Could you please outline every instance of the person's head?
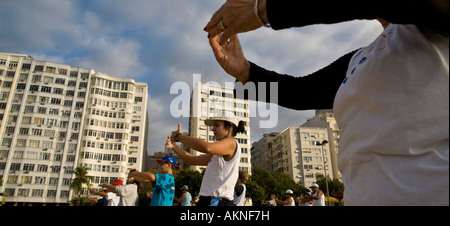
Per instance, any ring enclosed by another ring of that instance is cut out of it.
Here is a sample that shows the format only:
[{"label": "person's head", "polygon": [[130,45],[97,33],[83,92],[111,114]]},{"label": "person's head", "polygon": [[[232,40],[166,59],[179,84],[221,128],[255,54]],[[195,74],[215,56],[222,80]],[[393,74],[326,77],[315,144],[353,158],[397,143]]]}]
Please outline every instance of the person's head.
[{"label": "person's head", "polygon": [[140,191],[140,183],[138,181],[134,180],[134,179],[130,174],[133,172],[138,171],[135,169],[131,169],[129,172],[127,180],[127,184],[136,184],[137,186],[138,191]]},{"label": "person's head", "polygon": [[189,190],[187,185],[185,185],[180,188],[183,194],[184,193],[189,191],[187,190]]},{"label": "person's head", "polygon": [[246,184],[248,182],[249,178],[249,173],[247,171],[239,170],[238,183],[239,185],[239,183],[242,184]]},{"label": "person's head", "polygon": [[317,192],[319,189],[319,185],[315,183],[314,183],[309,187],[313,193]]},{"label": "person's head", "polygon": [[122,186],[123,185],[123,181],[119,179],[113,181],[111,181],[111,184],[118,186]]},{"label": "person's head", "polygon": [[172,173],[173,168],[177,165],[177,161],[176,158],[170,155],[168,155],[163,158],[155,161],[159,164],[159,168],[160,172],[165,173]]},{"label": "person's head", "polygon": [[285,192],[286,199],[287,198],[289,198],[293,196],[293,191],[289,189]]},{"label": "person's head", "polygon": [[230,137],[234,137],[238,134],[236,133],[241,133],[245,132],[245,123],[236,118],[233,113],[229,112],[225,112],[225,113],[215,117],[210,118],[206,120],[205,121],[205,125],[213,127],[213,131],[215,136],[215,139],[219,141],[226,138]]},{"label": "person's head", "polygon": [[270,197],[270,199],[276,199],[276,195],[275,194],[271,194]]}]

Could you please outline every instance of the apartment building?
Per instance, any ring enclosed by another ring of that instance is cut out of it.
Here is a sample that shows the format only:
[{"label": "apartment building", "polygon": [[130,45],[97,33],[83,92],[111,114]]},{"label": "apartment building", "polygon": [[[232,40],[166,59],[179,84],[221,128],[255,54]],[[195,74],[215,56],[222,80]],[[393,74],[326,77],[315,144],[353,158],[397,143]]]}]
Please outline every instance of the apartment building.
[{"label": "apartment building", "polygon": [[337,160],[337,156],[339,152],[339,146],[340,130],[337,123],[332,110],[317,110],[315,117],[309,119],[301,126],[311,127],[315,127],[326,128],[328,134],[329,140],[328,140],[330,148],[330,159],[332,163],[333,173],[333,177],[341,180],[342,178],[340,171],[338,169]]},{"label": "apartment building", "polygon": [[326,175],[333,179],[332,165],[330,160],[330,151],[329,144],[320,145],[324,140],[328,140],[328,134],[326,128],[310,127],[302,127],[290,127],[279,133],[264,134],[264,137],[254,144],[251,150],[253,163],[253,167],[258,167],[266,170],[284,173],[290,176],[294,181],[307,187],[316,181],[316,174]]},{"label": "apartment building", "polygon": [[[242,121],[245,123],[246,131],[244,134],[237,134],[236,139],[239,142],[240,146],[241,157],[239,166],[241,170],[247,171],[251,173],[250,136],[250,122],[248,100],[238,99],[234,99],[233,88],[217,85],[219,84],[205,83],[198,82],[194,84],[191,100],[191,110],[189,126],[189,130],[190,136],[196,137],[209,142],[215,142],[215,138],[211,127],[209,127],[204,124],[204,120],[210,117],[222,114],[223,111],[227,111],[231,112]],[[195,156],[203,154],[191,148],[190,153]],[[191,166],[190,168],[194,170],[200,170],[201,166]]]},{"label": "apartment building", "polygon": [[66,204],[72,199],[73,193],[69,186],[74,178],[73,171],[76,167],[82,165],[90,168],[89,175],[94,177],[93,186],[119,178],[126,179],[127,170],[133,168],[143,170],[146,153],[147,109],[147,83],[138,83],[131,79],[122,79],[96,72],[92,69],[80,68],[62,64],[36,60],[27,55],[0,53],[0,172],[3,182],[0,189],[7,197],[6,202],[23,203]]}]

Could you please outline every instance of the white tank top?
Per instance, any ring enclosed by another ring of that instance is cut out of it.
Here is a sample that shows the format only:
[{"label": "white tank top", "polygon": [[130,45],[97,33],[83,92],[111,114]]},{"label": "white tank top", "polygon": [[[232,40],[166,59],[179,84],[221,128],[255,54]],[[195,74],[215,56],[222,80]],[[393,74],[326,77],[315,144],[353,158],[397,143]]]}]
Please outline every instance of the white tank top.
[{"label": "white tank top", "polygon": [[236,140],[236,153],[234,157],[228,161],[224,161],[223,156],[217,155],[213,155],[206,169],[202,182],[199,195],[202,196],[208,196],[225,198],[229,200],[233,200],[234,194],[234,188],[236,184],[238,177],[240,157],[240,147],[238,142]]},{"label": "white tank top", "polygon": [[294,197],[290,197],[290,198],[292,201],[292,202],[284,206],[295,206],[295,202],[293,198]]},{"label": "white tank top", "polygon": [[[322,196],[318,199],[313,199],[313,203],[312,206],[325,206],[325,198],[324,200],[325,195],[323,193]],[[316,196],[318,192],[317,192],[313,194],[312,195],[312,196]]]}]

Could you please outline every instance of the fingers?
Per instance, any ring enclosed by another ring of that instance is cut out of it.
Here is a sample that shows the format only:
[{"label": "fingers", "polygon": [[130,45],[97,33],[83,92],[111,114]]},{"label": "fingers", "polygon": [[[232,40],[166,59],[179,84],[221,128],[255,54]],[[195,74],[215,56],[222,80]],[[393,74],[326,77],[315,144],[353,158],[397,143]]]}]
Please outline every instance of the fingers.
[{"label": "fingers", "polygon": [[230,40],[230,42],[234,40],[231,40],[230,39],[231,37],[236,35],[236,34],[235,30],[231,28],[227,28],[222,34],[221,36],[220,34],[220,44],[223,45],[225,44]]},{"label": "fingers", "polygon": [[178,123],[178,132],[181,132],[181,123]]},{"label": "fingers", "polygon": [[211,38],[210,37],[209,42],[215,56],[218,61],[219,61],[225,57],[224,53],[222,51],[222,46],[220,44],[220,38],[218,35]]},{"label": "fingers", "polygon": [[[224,5],[222,5],[220,9],[214,13],[214,14],[210,21],[206,26],[204,30],[204,31],[208,32],[210,31],[217,26],[220,21],[222,20],[222,16],[225,6],[226,2]],[[210,36],[213,37],[215,36]]]}]

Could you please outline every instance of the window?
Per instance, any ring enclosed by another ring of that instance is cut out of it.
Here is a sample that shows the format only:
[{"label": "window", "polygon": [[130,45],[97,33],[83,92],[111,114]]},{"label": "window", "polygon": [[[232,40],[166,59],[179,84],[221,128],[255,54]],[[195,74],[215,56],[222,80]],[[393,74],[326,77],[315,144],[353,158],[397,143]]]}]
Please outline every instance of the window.
[{"label": "window", "polygon": [[22,83],[18,83],[17,85],[17,89],[20,90],[24,90],[26,86],[26,84]]},{"label": "window", "polygon": [[43,86],[41,88],[41,92],[51,93],[51,87]]},{"label": "window", "polygon": [[19,163],[11,163],[10,170],[20,170],[21,164]]},{"label": "window", "polygon": [[31,147],[39,147],[39,140],[30,140],[29,145]]},{"label": "window", "polygon": [[60,88],[54,88],[53,93],[56,94],[63,94],[63,92],[64,90]]},{"label": "window", "polygon": [[43,82],[46,83],[53,83],[53,77],[45,76],[44,75],[44,79]]},{"label": "window", "polygon": [[44,68],[44,66],[42,65],[39,65],[35,66],[35,67],[34,71],[37,72],[42,72]]},{"label": "window", "polygon": [[57,98],[52,98],[51,100],[51,104],[53,104],[60,105],[61,103],[61,99]]},{"label": "window", "polygon": [[[63,69],[59,68],[58,70],[58,74],[65,75],[67,75],[67,69]],[[63,82],[62,84],[64,84]]]},{"label": "window", "polygon": [[28,90],[33,91],[38,91],[39,89],[39,85],[30,85],[30,89]]},{"label": "window", "polygon": [[34,171],[35,165],[36,164],[33,164],[25,163],[23,167],[23,171]]},{"label": "window", "polygon": [[40,172],[47,172],[48,168],[48,166],[46,165],[38,165],[38,167],[37,171]]},{"label": "window", "polygon": [[41,136],[42,134],[42,129],[34,129],[33,127],[32,131],[32,135]]},{"label": "window", "polygon": [[133,132],[139,132],[140,128],[139,126],[133,126],[132,129]]},{"label": "window", "polygon": [[128,163],[136,163],[137,162],[137,158],[135,157],[129,157],[128,159]]}]

